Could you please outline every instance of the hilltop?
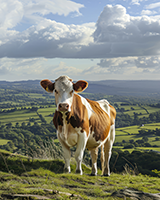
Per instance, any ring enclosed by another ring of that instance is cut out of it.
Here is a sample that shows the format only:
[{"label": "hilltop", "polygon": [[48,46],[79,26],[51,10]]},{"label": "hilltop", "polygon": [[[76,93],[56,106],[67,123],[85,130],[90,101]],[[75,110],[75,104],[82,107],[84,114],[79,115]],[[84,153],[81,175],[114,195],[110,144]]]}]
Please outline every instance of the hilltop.
[{"label": "hilltop", "polygon": [[74,160],[72,157],[71,166],[72,174],[65,174],[63,171],[64,164],[63,160],[45,160],[35,159],[33,160],[27,157],[0,151],[0,163],[1,167],[0,176],[0,199],[58,199],[56,200],[65,199],[85,199],[83,200],[103,199],[114,200],[133,199],[157,200],[160,198],[160,194],[158,194],[160,190],[160,179],[155,177],[150,177],[146,175],[135,175],[133,170],[125,168],[124,172],[120,174],[112,173],[110,177],[102,177],[100,169],[98,172],[98,176],[89,176],[91,169],[83,164],[82,167],[84,172],[83,176],[75,174],[76,165]]}]

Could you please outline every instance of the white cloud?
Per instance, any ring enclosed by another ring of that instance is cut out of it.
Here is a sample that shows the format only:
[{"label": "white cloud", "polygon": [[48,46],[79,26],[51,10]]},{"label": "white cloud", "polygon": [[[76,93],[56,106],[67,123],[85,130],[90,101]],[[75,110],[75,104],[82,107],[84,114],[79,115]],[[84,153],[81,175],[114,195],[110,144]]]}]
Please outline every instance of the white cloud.
[{"label": "white cloud", "polygon": [[17,25],[18,22],[19,24],[23,17],[23,12],[24,12],[23,8],[22,3],[17,0],[14,1],[10,0],[1,0],[0,5],[0,45],[4,43],[9,40],[13,36],[17,34],[17,31],[13,30],[11,30],[13,27]]},{"label": "white cloud", "polygon": [[131,3],[131,4],[136,5],[138,5],[139,6],[141,1],[144,1],[142,0],[132,0]]},{"label": "white cloud", "polygon": [[36,24],[43,20],[45,17],[45,15],[52,14],[64,15],[65,16],[69,15],[70,13],[74,13],[75,18],[76,17],[81,15],[79,9],[84,7],[84,5],[79,3],[76,3],[72,1],[68,0],[33,0],[30,1],[26,0],[18,0],[21,1],[23,3],[24,11],[24,19],[22,19],[28,23],[31,23]]},{"label": "white cloud", "polygon": [[160,7],[160,2],[156,2],[158,3],[153,3],[146,6],[146,9],[154,9]]},{"label": "white cloud", "polygon": [[6,29],[11,28],[13,28],[16,24],[20,22],[23,16],[23,12],[24,12],[22,3],[20,1],[16,0],[12,1],[14,0],[1,0],[0,13],[0,27],[1,27],[6,30]]},{"label": "white cloud", "polygon": [[18,34],[12,39],[7,43],[0,46],[0,57],[6,57],[4,56],[10,57],[21,58],[21,57],[25,58],[34,57],[46,57],[50,58],[55,57],[69,57],[73,56],[74,57],[76,52],[78,52],[82,45],[85,46],[94,41],[93,40],[92,34],[95,29],[95,25],[93,23],[89,24],[81,25],[67,25],[53,21],[45,19],[40,23],[36,26],[33,26],[27,30],[23,32]]},{"label": "white cloud", "polygon": [[139,57],[135,60],[135,64],[137,68],[147,69],[153,71],[157,71],[155,70],[159,69],[160,63],[160,57],[158,56],[150,56],[148,57]]},{"label": "white cloud", "polygon": [[135,5],[133,4],[140,5],[139,0],[132,0],[131,3],[131,4]]},{"label": "white cloud", "polygon": [[27,79],[28,79],[28,74],[30,78],[34,77],[34,79],[36,79],[40,76],[44,69],[44,67],[46,64],[47,59],[41,58],[23,59],[6,58],[2,58],[1,60],[0,58],[0,79],[3,79],[4,77],[11,81],[15,80],[15,77],[20,80]]},{"label": "white cloud", "polygon": [[65,63],[61,61],[58,66],[53,69],[53,66],[51,70],[50,68],[50,73],[54,75],[55,78],[56,76],[59,77],[59,76],[64,74],[64,73],[68,75],[69,77],[73,77],[73,76],[75,77],[80,74],[81,74],[83,70],[75,68],[76,67],[71,66],[67,66],[66,63]]},{"label": "white cloud", "polygon": [[154,15],[158,13],[156,11],[146,10],[142,10],[141,13],[141,15]]},{"label": "white cloud", "polygon": [[96,59],[89,64],[83,69],[79,65],[78,63],[85,63],[85,59],[77,60],[77,62],[75,58],[75,63],[71,65],[71,59],[50,59],[38,58],[22,59],[4,58],[0,59],[0,79],[3,80],[16,81],[14,80],[42,79],[47,78],[53,80],[63,74],[67,75],[75,80],[82,79],[86,80],[119,79],[159,79],[160,71],[160,56],[149,56],[147,57],[127,57],[115,58],[101,59],[99,63]]},{"label": "white cloud", "polygon": [[[69,13],[73,12],[77,12],[78,15],[81,15],[81,12],[80,14],[79,9],[84,7],[85,6],[79,3],[76,3],[72,1],[68,0],[37,0],[31,1],[25,0],[25,4],[26,9],[25,14],[27,15],[31,15],[39,13],[40,14],[44,16],[50,13],[55,14],[67,16]],[[24,0],[21,0],[21,2],[24,2]]]},{"label": "white cloud", "polygon": [[84,5],[68,0],[44,0],[46,1],[40,0],[1,0],[0,5],[0,45],[14,38],[12,37],[16,35],[17,35],[18,31],[14,30],[15,27],[20,24],[26,23],[26,24],[31,26],[35,24],[40,24],[38,23],[44,22],[45,16],[46,15],[51,13],[54,14],[62,15],[66,16],[70,14],[71,13],[76,13],[76,16],[82,15],[81,14],[79,10],[80,8],[84,7]]},{"label": "white cloud", "polygon": [[[159,55],[160,51],[160,16],[153,17],[151,16],[143,16],[133,17],[126,13],[126,9],[120,5],[113,6],[108,4],[100,14],[95,27],[95,23],[91,23],[79,25],[67,25],[43,18],[35,25],[32,26],[28,29],[20,33],[16,33],[11,37],[9,37],[1,43],[0,50],[0,57],[23,58],[43,57],[50,58],[105,58],[135,56],[142,56]],[[28,0],[24,2],[33,9],[44,15],[49,12],[40,8],[38,2],[41,3],[43,2],[38,0],[33,3],[39,8],[35,8]],[[50,0],[48,0],[46,5],[49,5]],[[72,9],[76,11],[76,8]]]},{"label": "white cloud", "polygon": [[144,16],[140,17],[134,17],[127,14],[126,10],[123,6],[119,5],[113,6],[108,4],[104,9],[99,18],[96,25],[98,27],[94,33],[94,38],[96,43],[101,43],[106,44],[106,57],[131,56],[135,56],[152,55],[159,54],[160,48],[159,50],[160,36],[160,24],[159,19],[155,19],[152,17]]},{"label": "white cloud", "polygon": [[143,57],[133,57],[121,58],[103,59],[102,59],[99,61],[101,62],[96,64],[102,68],[106,68],[109,73],[126,73],[126,71],[130,70],[135,73],[136,72],[146,72],[146,71],[150,72],[154,72],[159,71],[160,61],[160,57],[158,56],[147,56]]}]

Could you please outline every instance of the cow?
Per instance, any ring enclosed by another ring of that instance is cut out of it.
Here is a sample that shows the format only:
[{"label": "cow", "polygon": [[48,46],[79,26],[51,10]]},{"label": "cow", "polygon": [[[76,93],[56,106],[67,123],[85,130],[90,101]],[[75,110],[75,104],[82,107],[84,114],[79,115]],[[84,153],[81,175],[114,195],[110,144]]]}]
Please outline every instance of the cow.
[{"label": "cow", "polygon": [[75,157],[77,163],[76,172],[81,175],[83,174],[81,165],[85,148],[86,148],[90,151],[92,163],[92,170],[91,175],[97,175],[97,164],[98,148],[101,147],[101,158],[100,156],[102,171],[102,175],[106,176],[110,176],[109,161],[111,156],[111,152],[112,148],[115,138],[115,125],[116,111],[113,106],[111,106],[107,100],[92,101],[81,96],[77,93],[84,91],[88,86],[88,81],[80,80],[73,84],[73,80],[67,76],[61,76],[53,82],[47,79],[42,80],[40,83],[45,90],[50,93],[54,93],[55,95],[56,110],[53,118],[53,122],[57,131],[57,136],[62,146],[63,154],[65,162],[65,168],[69,174],[71,172],[70,165],[71,152],[70,149],[71,147],[76,146]]}]

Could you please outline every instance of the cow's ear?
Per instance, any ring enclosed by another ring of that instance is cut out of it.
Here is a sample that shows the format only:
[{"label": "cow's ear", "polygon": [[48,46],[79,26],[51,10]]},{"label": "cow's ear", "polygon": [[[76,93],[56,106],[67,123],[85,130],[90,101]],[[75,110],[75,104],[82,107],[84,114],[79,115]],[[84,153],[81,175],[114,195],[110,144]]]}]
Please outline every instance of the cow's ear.
[{"label": "cow's ear", "polygon": [[54,82],[53,84],[50,80],[46,79],[44,81],[43,79],[40,83],[41,86],[48,92],[52,93],[54,89]]},{"label": "cow's ear", "polygon": [[81,80],[79,81],[77,81],[77,82],[73,84],[73,88],[75,91],[75,92],[79,93],[77,92],[81,92],[85,90],[88,86],[88,82]]}]

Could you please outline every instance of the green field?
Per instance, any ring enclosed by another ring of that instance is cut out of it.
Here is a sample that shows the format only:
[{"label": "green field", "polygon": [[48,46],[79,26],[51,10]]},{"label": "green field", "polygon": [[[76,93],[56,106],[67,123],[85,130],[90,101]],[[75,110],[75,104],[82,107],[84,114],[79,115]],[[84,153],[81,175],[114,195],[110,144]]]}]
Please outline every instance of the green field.
[{"label": "green field", "polygon": [[16,111],[12,113],[8,113],[0,114],[0,120],[2,124],[11,123],[14,125],[18,122],[18,123],[27,122],[25,123],[29,122],[29,118],[33,118],[38,122],[40,122],[39,117],[36,112],[27,113],[27,111]]},{"label": "green field", "polygon": [[4,145],[8,143],[9,140],[4,139],[0,139],[0,145]]},{"label": "green field", "polygon": [[[37,123],[43,128],[43,123],[51,124],[53,118],[53,114],[56,108],[54,104],[54,95],[49,94],[44,91],[38,93],[36,89],[31,92],[28,88],[26,92],[20,88],[20,91],[15,89],[19,86],[15,85],[14,88],[10,89],[11,86],[6,89],[0,89],[0,125],[5,125],[10,123],[13,129],[18,122],[21,127],[22,122],[29,126]],[[124,147],[126,143],[130,143],[130,141],[142,140],[142,136],[139,135],[139,131],[143,129],[147,130],[151,130],[160,129],[160,123],[150,123],[152,122],[149,117],[150,114],[160,111],[160,108],[153,107],[151,106],[153,101],[144,101],[144,99],[130,98],[115,97],[111,95],[100,95],[89,93],[83,93],[84,97],[86,94],[86,98],[90,98],[93,100],[97,100],[101,98],[107,98],[111,104],[116,107],[117,111],[117,119],[116,119],[117,127],[124,127],[122,128],[116,128],[116,134],[115,143],[124,143],[113,147],[115,148],[119,148],[125,151]],[[131,152],[135,149],[144,150],[156,150],[160,151],[160,136],[150,135],[148,138],[148,142],[153,146],[159,146],[157,147],[137,147],[137,146],[133,149],[127,149],[127,150]],[[131,127],[131,124],[141,124],[143,123],[138,121],[144,118],[149,119],[143,126],[136,125]],[[7,140],[1,140],[0,146],[1,145],[7,144]],[[136,123],[132,123],[135,117],[135,113],[138,114]],[[158,100],[154,101],[155,106],[159,101]],[[38,110],[30,110],[35,107]],[[9,138],[1,137],[4,139],[8,139]],[[15,107],[16,111],[12,111]],[[42,131],[45,135],[46,131]],[[144,103],[146,102],[152,102],[150,103]],[[43,121],[42,117],[45,119]],[[119,125],[117,122],[120,122]],[[52,134],[52,130],[50,134]]]},{"label": "green field", "polygon": [[[43,116],[47,122],[48,123],[50,123],[53,118],[53,114],[55,111],[55,106],[45,106],[45,108],[39,108],[36,113],[32,111],[31,112],[27,110],[18,110],[13,112],[7,113],[0,113],[0,120],[1,124],[12,123],[14,126],[17,122],[20,123],[24,123],[22,122],[28,123],[30,118],[34,118],[37,123],[39,123],[41,122],[39,117],[37,113],[37,112]],[[11,108],[10,108],[6,110],[11,110]],[[3,110],[5,110],[4,108]]]},{"label": "green field", "polygon": [[[115,143],[118,142],[122,142],[124,139],[127,143],[128,142],[131,140],[139,140],[143,138],[138,135],[139,132],[138,131],[142,129],[149,130],[155,130],[156,128],[160,129],[160,123],[153,123],[151,124],[144,124],[146,125],[139,127],[141,126],[132,126],[120,128],[117,128],[116,131]],[[159,151],[160,153],[160,141],[160,136],[156,136],[156,137],[154,135],[152,136],[148,136],[148,141],[151,145],[155,145],[159,146],[159,147],[135,147],[135,148],[131,150],[132,149],[123,149],[123,145],[122,147],[119,147],[115,146],[115,148],[119,148],[125,150],[129,150],[130,152],[136,149],[137,150],[148,150]],[[158,138],[159,138],[159,141],[158,141],[154,138]]]},{"label": "green field", "polygon": [[160,111],[160,108],[156,108],[149,106],[145,106],[147,105],[141,106],[143,107],[136,105],[137,106],[133,105],[127,105],[121,106],[120,104],[119,108],[121,109],[121,108],[125,109],[124,113],[130,115],[132,118],[134,115],[134,113],[140,114],[139,115],[140,118],[146,116],[144,117],[148,117],[150,113],[156,112]]},{"label": "green field", "polygon": [[48,108],[42,108],[38,109],[38,113],[42,115],[45,119],[47,122],[48,123],[50,123],[53,118],[53,114],[55,111],[56,107],[54,106],[52,106]]},{"label": "green field", "polygon": [[[48,124],[52,121],[54,112],[56,107],[53,105],[51,106],[44,106],[44,108],[38,108],[37,112],[31,112],[27,110],[20,110],[20,109],[10,113],[0,113],[0,120],[1,124],[13,123],[12,124],[14,127],[17,122],[20,124],[24,122],[28,123],[31,118],[34,118],[35,121],[40,124],[41,122],[40,118],[38,114],[41,114],[45,119]],[[135,140],[142,139],[142,137],[138,136],[138,131],[142,129],[149,130],[155,130],[156,128],[160,129],[160,123],[154,123],[150,124],[146,124],[143,126],[130,126],[116,129],[116,134],[115,143],[117,142],[121,142],[125,140],[125,142],[129,142],[131,140]],[[140,107],[138,106],[131,106],[136,110],[130,111],[132,110],[128,111],[125,112],[132,116],[133,112],[140,112],[145,114],[146,116],[146,111]],[[148,142],[152,145],[155,145],[160,146],[160,142],[155,140],[155,136],[151,137],[150,135]],[[156,150],[160,151],[160,147],[159,148],[155,147],[149,148],[151,147],[146,148],[140,147],[136,147],[136,149],[146,150]],[[158,109],[147,106],[145,108],[150,112],[154,112]],[[127,105],[128,106],[121,106],[126,110],[128,110],[132,107]],[[38,97],[42,95],[36,94],[38,95],[33,94],[29,96],[40,98]],[[8,140],[4,140],[4,144]],[[123,147],[116,147],[119,148],[123,149]],[[8,108],[9,111],[12,108]],[[129,148],[130,152],[135,149],[130,150]]]}]

